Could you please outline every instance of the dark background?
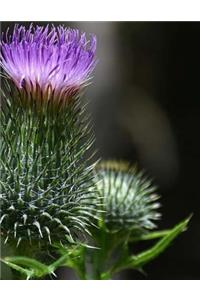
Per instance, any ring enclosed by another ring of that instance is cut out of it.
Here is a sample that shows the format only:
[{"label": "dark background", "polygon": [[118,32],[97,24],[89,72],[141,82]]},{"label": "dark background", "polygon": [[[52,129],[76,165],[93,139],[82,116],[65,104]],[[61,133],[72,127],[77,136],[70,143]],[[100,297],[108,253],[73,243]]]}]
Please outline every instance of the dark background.
[{"label": "dark background", "polygon": [[[59,22],[97,35],[98,43],[97,55],[99,62],[94,73],[93,84],[88,88],[87,97],[90,102],[88,109],[92,117],[96,136],[96,143],[95,147],[99,149],[98,155],[105,159],[123,159],[138,164],[139,168],[144,168],[158,186],[162,205],[161,211],[163,216],[158,224],[160,229],[171,227],[193,212],[193,216],[188,230],[175,240],[171,247],[157,259],[145,267],[146,275],[131,271],[123,273],[121,278],[126,279],[200,279],[200,195],[199,188],[200,177],[199,173],[200,161],[200,140],[199,136],[200,96],[199,74],[200,70],[200,23],[196,22],[82,22],[71,23]],[[2,22],[2,31],[14,25]]]}]

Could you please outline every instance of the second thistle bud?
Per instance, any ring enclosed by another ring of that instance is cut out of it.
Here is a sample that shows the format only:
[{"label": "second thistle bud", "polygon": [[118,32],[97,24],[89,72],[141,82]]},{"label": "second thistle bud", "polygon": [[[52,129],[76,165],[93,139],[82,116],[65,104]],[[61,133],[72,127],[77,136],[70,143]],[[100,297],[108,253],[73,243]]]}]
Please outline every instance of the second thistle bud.
[{"label": "second thistle bud", "polygon": [[155,193],[156,188],[152,185],[150,180],[145,179],[141,172],[137,172],[136,168],[131,168],[125,163],[120,163],[113,161],[107,161],[109,162],[104,162],[99,165],[96,170],[96,175],[97,187],[102,198],[105,215],[102,216],[106,227],[108,231],[114,232],[122,230],[131,231],[145,230],[156,228],[154,221],[158,219],[160,215],[157,211],[160,205],[156,200],[160,197]]}]

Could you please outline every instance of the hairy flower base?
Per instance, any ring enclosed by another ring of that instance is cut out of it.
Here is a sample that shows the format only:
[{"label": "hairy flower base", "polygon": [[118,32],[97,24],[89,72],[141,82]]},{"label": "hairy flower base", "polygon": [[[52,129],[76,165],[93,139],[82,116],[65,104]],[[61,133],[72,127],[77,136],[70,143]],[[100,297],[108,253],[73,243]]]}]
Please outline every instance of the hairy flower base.
[{"label": "hairy flower base", "polygon": [[44,90],[37,82],[34,87],[34,85],[29,85],[24,79],[24,81],[21,88],[18,88],[18,93],[24,104],[30,106],[30,104],[35,102],[35,104],[33,105],[40,107],[45,106],[51,104],[55,107],[59,107],[67,105],[72,101],[74,101],[79,93],[80,89],[78,86],[73,86],[69,87],[66,89],[57,90],[53,89],[52,85],[50,83]]},{"label": "hairy flower base", "polygon": [[[42,90],[38,83],[35,88],[31,90],[29,85],[25,82],[23,83],[23,87],[19,88],[9,79],[6,79],[10,87],[10,94],[12,98],[12,106],[19,106],[22,110],[26,109],[30,109],[34,113],[41,112],[48,113],[51,109],[52,113],[53,111],[57,114],[63,110],[68,106],[72,105],[76,101],[78,102],[80,97],[78,87],[72,87],[67,91],[57,91],[53,90],[51,86],[48,86],[47,90]],[[2,85],[4,85],[4,80],[2,80]],[[5,86],[4,91],[7,90]],[[5,92],[8,93],[8,91]]]}]

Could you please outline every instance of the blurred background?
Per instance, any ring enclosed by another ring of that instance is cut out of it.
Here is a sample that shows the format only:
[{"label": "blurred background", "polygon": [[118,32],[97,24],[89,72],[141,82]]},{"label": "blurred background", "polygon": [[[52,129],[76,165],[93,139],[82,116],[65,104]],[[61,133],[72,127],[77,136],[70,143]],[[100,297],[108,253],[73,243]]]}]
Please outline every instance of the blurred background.
[{"label": "blurred background", "polygon": [[[120,159],[129,161],[137,164],[139,168],[145,169],[147,174],[153,178],[161,196],[161,210],[163,217],[158,223],[160,229],[171,227],[193,212],[193,216],[188,231],[181,235],[166,252],[145,267],[145,275],[130,270],[120,275],[122,279],[200,279],[200,194],[199,189],[200,176],[199,172],[200,162],[200,141],[199,137],[200,119],[200,90],[199,81],[200,59],[200,22],[75,22],[59,22],[53,24],[64,24],[87,32],[96,34],[98,42],[97,49],[98,64],[94,73],[93,81],[86,93],[86,98],[89,102],[88,109],[93,122],[96,139],[95,148],[99,150],[97,156],[106,159]],[[9,25],[11,29],[15,23],[2,22],[0,30],[5,31]],[[61,271],[60,278],[71,277]],[[29,22],[16,22],[29,25]]]}]

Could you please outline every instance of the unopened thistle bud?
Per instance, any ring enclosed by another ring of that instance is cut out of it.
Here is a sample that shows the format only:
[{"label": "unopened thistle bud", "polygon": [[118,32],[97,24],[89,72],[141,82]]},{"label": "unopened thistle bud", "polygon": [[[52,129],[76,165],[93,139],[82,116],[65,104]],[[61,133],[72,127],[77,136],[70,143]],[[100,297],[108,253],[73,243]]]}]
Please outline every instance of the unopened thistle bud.
[{"label": "unopened thistle bud", "polygon": [[155,187],[152,185],[150,180],[145,179],[141,172],[137,172],[136,168],[130,168],[127,163],[120,163],[113,161],[106,162],[103,162],[98,165],[96,169],[96,175],[97,187],[103,200],[103,208],[106,212],[103,217],[104,223],[108,231],[114,232],[121,231],[137,231],[152,229],[156,227],[154,221],[158,219],[160,215],[157,211],[160,205],[156,200],[159,198],[155,191]]}]

